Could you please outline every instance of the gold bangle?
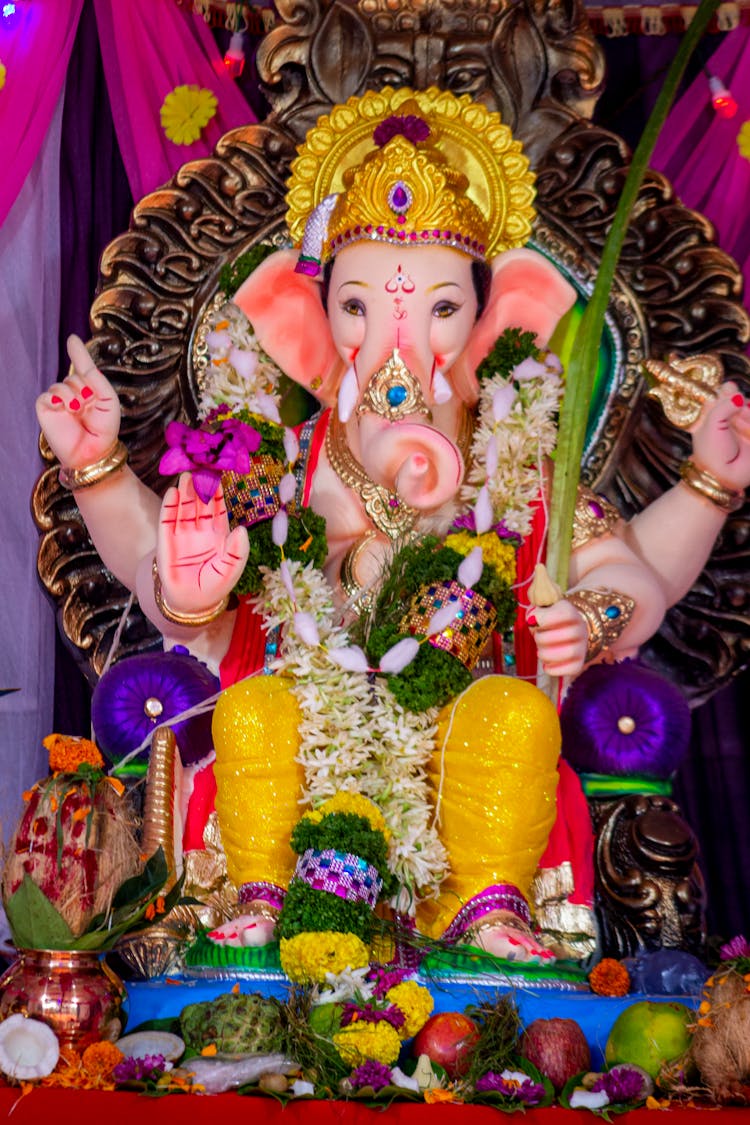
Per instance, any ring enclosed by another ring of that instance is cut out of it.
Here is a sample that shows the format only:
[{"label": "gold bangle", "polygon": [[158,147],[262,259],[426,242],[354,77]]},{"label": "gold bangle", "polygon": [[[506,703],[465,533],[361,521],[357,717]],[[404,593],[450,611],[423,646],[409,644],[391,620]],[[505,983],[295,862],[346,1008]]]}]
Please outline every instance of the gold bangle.
[{"label": "gold bangle", "polygon": [[197,613],[184,613],[176,611],[170,608],[164,599],[156,559],[154,559],[152,565],[152,571],[154,598],[157,607],[163,618],[171,623],[181,626],[190,627],[199,627],[209,624],[218,618],[226,610],[229,603],[229,597],[225,596],[218,604],[210,609]]},{"label": "gold bangle", "polygon": [[78,468],[60,468],[58,476],[61,485],[70,490],[81,490],[92,486],[121,469],[126,463],[128,459],[128,450],[122,441],[118,439],[105,455],[97,461],[86,466]]},{"label": "gold bangle", "polygon": [[712,503],[726,514],[730,514],[741,508],[744,502],[744,492],[726,487],[710,472],[697,466],[693,461],[687,460],[681,464],[680,476],[683,483],[695,492]]},{"label": "gold bangle", "polygon": [[620,636],[631,620],[636,604],[633,599],[616,591],[578,589],[565,595],[566,599],[580,612],[588,628],[588,645],[584,663],[588,663],[602,652],[607,650]]}]

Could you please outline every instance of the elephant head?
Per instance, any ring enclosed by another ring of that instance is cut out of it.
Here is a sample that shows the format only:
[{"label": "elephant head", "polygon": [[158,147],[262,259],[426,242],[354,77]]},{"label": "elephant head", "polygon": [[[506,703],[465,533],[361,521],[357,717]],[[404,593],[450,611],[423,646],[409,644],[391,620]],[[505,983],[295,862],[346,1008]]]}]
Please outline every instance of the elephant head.
[{"label": "elephant head", "polygon": [[324,405],[337,405],[351,451],[372,481],[394,492],[419,512],[432,512],[454,496],[463,480],[465,465],[458,438],[466,412],[479,397],[475,369],[508,325],[533,331],[542,347],[575,298],[573,289],[544,257],[528,249],[516,249],[496,256],[490,268],[454,248],[432,245],[405,248],[375,241],[361,241],[344,248],[327,268],[322,283],[295,271],[297,252],[284,250],[270,256],[241,287],[234,299],[247,316],[262,347],[286,374],[313,392]]}]

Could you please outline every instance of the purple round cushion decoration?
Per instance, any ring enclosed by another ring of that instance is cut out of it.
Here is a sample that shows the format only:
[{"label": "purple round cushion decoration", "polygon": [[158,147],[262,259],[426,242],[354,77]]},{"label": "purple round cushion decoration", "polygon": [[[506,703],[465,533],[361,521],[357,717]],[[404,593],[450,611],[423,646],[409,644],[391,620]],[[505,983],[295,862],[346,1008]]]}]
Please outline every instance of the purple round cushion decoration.
[{"label": "purple round cushion decoration", "polygon": [[625,661],[618,664],[593,665],[573,683],[561,710],[562,755],[577,771],[615,775],[644,774],[667,779],[675,772],[687,749],[690,737],[690,711],[680,691],[655,671],[635,661]]},{"label": "purple round cushion decoration", "polygon": [[[194,706],[219,691],[219,682],[203,664],[188,654],[170,652],[136,655],[114,664],[100,680],[94,691],[92,701],[92,722],[99,748],[110,763],[115,763],[133,750],[159,725]],[[211,733],[212,711],[176,724],[173,728],[184,766],[193,764],[205,757],[213,748]],[[149,752],[147,747],[137,760],[147,760]]]}]

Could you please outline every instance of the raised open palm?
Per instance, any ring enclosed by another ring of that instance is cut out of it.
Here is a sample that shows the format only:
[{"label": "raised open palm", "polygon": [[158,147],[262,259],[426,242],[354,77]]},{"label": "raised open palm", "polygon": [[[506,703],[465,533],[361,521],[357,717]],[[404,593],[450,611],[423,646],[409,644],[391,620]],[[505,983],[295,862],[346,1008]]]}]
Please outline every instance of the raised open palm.
[{"label": "raised open palm", "polygon": [[220,484],[208,504],[204,504],[196,494],[191,475],[183,473],[177,487],[169,488],[162,502],[157,541],[157,568],[166,605],[179,613],[193,613],[212,608],[231,592],[241,575],[247,560],[249,549],[247,533],[243,526],[230,531],[225,502]]}]

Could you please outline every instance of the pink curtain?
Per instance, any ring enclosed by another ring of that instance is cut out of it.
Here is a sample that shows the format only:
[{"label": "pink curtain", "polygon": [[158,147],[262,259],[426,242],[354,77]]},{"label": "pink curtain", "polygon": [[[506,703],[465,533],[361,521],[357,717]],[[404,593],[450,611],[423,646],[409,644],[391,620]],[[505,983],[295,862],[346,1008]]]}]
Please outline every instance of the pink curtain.
[{"label": "pink curtain", "polygon": [[0,93],[0,152],[2,156],[2,175],[0,179],[0,226],[4,222],[41,149],[61,93],[81,11],[83,0],[54,0],[54,14],[49,4],[39,2],[17,3],[15,13],[0,19],[0,60],[6,68],[6,82]]},{"label": "pink curtain", "polygon": [[[171,0],[94,0],[102,55],[118,141],[133,195],[136,200],[162,185],[187,161],[210,155],[223,133],[257,120],[228,73],[211,33],[202,18]],[[187,146],[172,143],[162,130],[159,111],[166,95],[178,85],[193,85],[212,90],[218,101],[218,110],[195,143]]]},{"label": "pink curtain", "polygon": [[724,42],[710,59],[709,71],[721,78],[738,103],[738,112],[731,119],[722,118],[712,109],[707,76],[701,73],[672,109],[655,150],[651,165],[670,179],[684,204],[705,214],[715,224],[719,246],[739,261],[744,273],[746,305],[750,299],[750,160],[740,154],[736,138],[744,122],[750,121],[750,28],[743,27],[729,33]]}]

